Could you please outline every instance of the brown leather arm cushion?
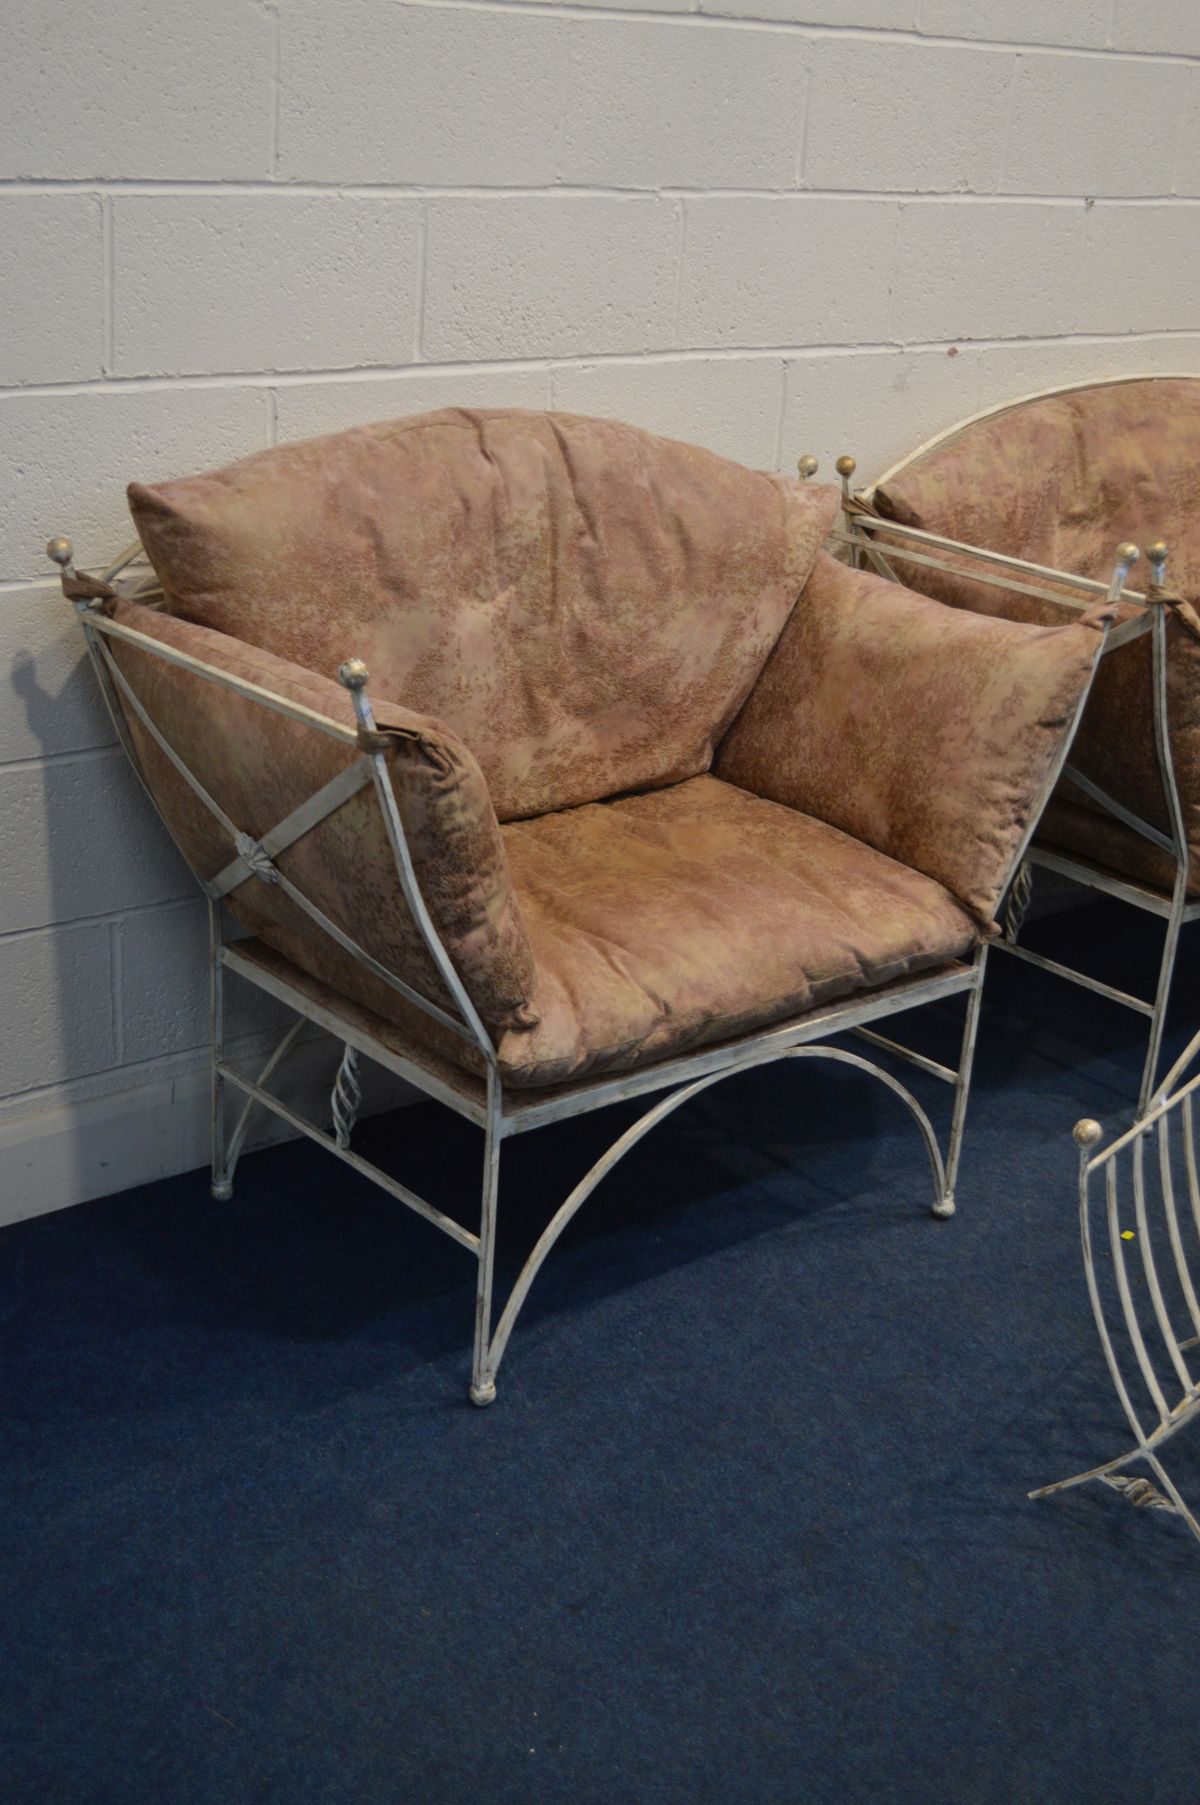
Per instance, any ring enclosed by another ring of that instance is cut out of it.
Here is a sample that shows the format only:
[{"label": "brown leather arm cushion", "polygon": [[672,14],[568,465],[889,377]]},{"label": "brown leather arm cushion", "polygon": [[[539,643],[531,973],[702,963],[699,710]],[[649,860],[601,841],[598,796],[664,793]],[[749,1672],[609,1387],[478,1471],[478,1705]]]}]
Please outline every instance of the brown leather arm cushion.
[{"label": "brown leather arm cushion", "polygon": [[[380,700],[374,706],[421,895],[450,960],[486,1026],[494,1030],[531,1025],[534,959],[509,878],[506,853],[482,774],[467,747],[437,721]],[[357,756],[356,748],[114,637],[107,641],[119,668],[162,734],[237,827],[257,840]],[[448,996],[403,897],[377,796],[368,784],[277,857],[279,868],[306,897],[383,966],[444,1007]],[[228,636],[124,599],[109,605],[113,620],[352,728],[356,724],[351,698],[340,684]],[[124,700],[125,717],[150,791],[193,871],[210,880],[236,856],[227,832],[170,763]],[[252,876],[227,896],[230,908],[248,927],[320,978],[337,975],[346,988],[348,963],[329,937],[278,885]],[[353,967],[357,999],[394,1017],[399,994],[361,966]]]},{"label": "brown leather arm cushion", "polygon": [[1037,627],[960,612],[874,575],[854,571],[823,553],[760,679],[718,751],[713,770],[724,780],[828,822],[942,884],[989,928],[1031,812],[1040,810],[1055,761],[1087,687],[1102,643],[1098,619],[1054,627]]}]

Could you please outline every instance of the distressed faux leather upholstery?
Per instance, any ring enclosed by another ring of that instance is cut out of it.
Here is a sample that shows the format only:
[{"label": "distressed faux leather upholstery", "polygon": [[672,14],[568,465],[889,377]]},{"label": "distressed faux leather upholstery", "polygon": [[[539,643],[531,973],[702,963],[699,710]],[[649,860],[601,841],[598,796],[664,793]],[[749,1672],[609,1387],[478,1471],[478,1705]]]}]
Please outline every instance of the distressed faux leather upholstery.
[{"label": "distressed faux leather upholstery", "polygon": [[940,885],[818,820],[705,775],[671,788],[550,814],[503,828],[510,869],[537,962],[536,1028],[503,1037],[498,1051],[506,1080],[517,1086],[553,1084],[594,1071],[622,1069],[803,1013],[818,1005],[954,959],[977,939],[968,915]]},{"label": "distressed faux leather upholstery", "polygon": [[[515,1027],[496,1036],[498,1067],[506,1087],[525,1090],[628,1069],[797,1016],[812,1008],[951,961],[973,947],[978,935],[970,917],[941,886],[828,826],[705,775],[670,788],[509,824],[502,830],[514,885],[538,969],[529,1028]],[[469,1050],[332,946],[317,960],[293,926],[272,922],[261,937],[292,961],[400,1030],[404,1044],[430,1047],[438,1058],[482,1069]]]},{"label": "distressed faux leather upholstery", "polygon": [[[910,464],[875,493],[876,507],[889,518],[1043,564],[1108,581],[1117,544],[1130,538],[1142,546],[1162,536],[1169,542],[1168,587],[1195,604],[1200,595],[1200,379],[1151,378],[1102,385],[1025,402],[974,423]],[[1167,821],[1155,752],[1148,639],[1105,656],[1071,757],[1085,774],[1123,804],[1165,832]],[[1170,621],[1169,708],[1172,757],[1183,804],[1190,855],[1190,889],[1200,894],[1200,643],[1175,620]],[[1066,782],[1043,818],[1042,838],[1153,883],[1163,880],[1164,862],[1150,843],[1113,823]],[[1041,622],[1062,617],[1051,603],[909,565],[897,565],[907,582],[957,607]]]},{"label": "distressed faux leather upholstery", "polygon": [[[163,614],[97,592],[123,623],[339,721],[352,723],[351,701],[331,675],[345,655],[362,655],[419,886],[455,969],[492,1037],[503,1082],[526,1089],[629,1068],[752,1030],[961,957],[976,944],[1090,671],[1099,636],[1078,623],[1048,631],[956,614],[817,556],[837,498],[609,423],[556,416],[452,411],[274,451],[214,475],[132,492],[135,516],[169,597]],[[345,765],[353,749],[117,641],[113,656],[171,743],[239,828],[258,838]],[[405,907],[374,794],[365,789],[279,858],[279,869],[383,967],[441,1003],[447,999]],[[278,884],[251,877],[229,902],[268,950],[443,1059],[479,1068],[482,1058],[323,933]],[[231,859],[229,839],[130,713],[128,726],[151,789],[193,868],[209,879]]]},{"label": "distressed faux leather upholstery", "polygon": [[954,611],[872,574],[855,571],[823,553],[753,692],[718,751],[716,775],[826,821],[944,885],[987,930],[1034,806],[1043,801],[1054,762],[1100,650],[1099,622],[1032,628]]},{"label": "distressed faux leather upholstery", "polygon": [[[374,706],[422,896],[459,977],[486,1025],[498,1032],[533,1022],[534,958],[511,886],[504,846],[481,774],[471,754],[443,724],[376,698]],[[236,827],[257,840],[358,755],[356,749],[114,637],[107,642],[118,665],[156,726]],[[392,851],[371,788],[360,791],[278,857],[279,870],[365,951],[432,1000],[446,1004],[447,994],[402,898]],[[221,634],[123,599],[111,606],[115,621],[349,727],[356,725],[351,699],[342,685]],[[227,832],[157,746],[134,711],[126,709],[126,722],[152,794],[192,869],[211,880],[236,857]],[[271,942],[286,932],[291,953],[304,968],[319,970],[337,949],[281,887],[250,877],[228,896],[228,903],[243,924]],[[360,1000],[375,1004],[397,994],[376,979]],[[346,956],[342,977],[354,985],[363,968]]]},{"label": "distressed faux leather upholstery", "polygon": [[618,423],[559,414],[455,409],[360,428],[259,453],[218,472],[128,491],[140,537],[170,598],[183,615],[330,677],[349,655],[364,659],[378,692],[444,721],[473,749],[501,821],[678,781],[709,769],[713,747],[742,704],[791,610],[837,509],[835,490],[808,487]]}]

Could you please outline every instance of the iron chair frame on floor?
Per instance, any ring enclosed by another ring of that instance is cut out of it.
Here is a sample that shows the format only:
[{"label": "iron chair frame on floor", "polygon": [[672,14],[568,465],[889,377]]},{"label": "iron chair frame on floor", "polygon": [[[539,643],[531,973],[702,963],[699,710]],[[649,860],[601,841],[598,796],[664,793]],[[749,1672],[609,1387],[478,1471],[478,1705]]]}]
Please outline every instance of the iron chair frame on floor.
[{"label": "iron chair frame on floor", "polygon": [[[1168,702],[1167,608],[1153,605],[1164,581],[1168,546],[1161,540],[1147,548],[1154,588],[1145,596],[1123,590],[1124,599],[1142,604],[1151,616],[1146,626],[1134,621],[1110,633],[1106,650],[1111,653],[1148,630],[1152,635],[1152,700],[1156,751],[1168,822],[1167,834],[1130,811],[1069,765],[1065,773],[1092,802],[1175,861],[1175,878],[1169,890],[1121,874],[1068,851],[1035,844],[1030,846],[1026,869],[1016,885],[1000,946],[1009,953],[1146,1017],[1151,1027],[1135,1113],[1141,1118],[1153,1103],[1182,927],[1200,919],[1200,897],[1188,895],[1189,854],[1170,746]],[[1020,946],[1017,940],[1031,896],[1034,866],[1059,874],[1093,891],[1112,896],[1165,922],[1165,934],[1154,998],[1150,1000],[1122,991],[1072,966],[1051,960]],[[850,535],[862,542],[874,529],[910,544],[908,552],[892,547],[891,555],[910,562],[947,568],[929,552],[971,550],[950,539],[883,521],[871,511],[874,493],[931,451],[944,446],[972,426],[1033,401],[1101,387],[1146,380],[1200,380],[1191,371],[1184,377],[1152,373],[1063,385],[1010,400],[966,418],[925,442],[853,499],[860,509],[848,516]],[[990,556],[997,567],[1098,593],[1104,586],[1051,568],[996,554]],[[988,580],[1000,587],[1038,594],[1038,589],[992,576]],[[838,460],[849,467],[843,479],[846,495],[855,460]],[[881,569],[879,552],[869,552],[872,564]],[[1063,605],[1062,596],[1046,597]]]},{"label": "iron chair frame on floor", "polygon": [[[108,618],[103,600],[85,596],[75,601],[91,661],[119,738],[148,791],[122,706],[122,695],[155,744],[230,838],[231,861],[213,880],[198,880],[208,899],[212,1012],[212,1190],[217,1199],[227,1200],[254,1107],[268,1109],[471,1251],[478,1261],[470,1399],[480,1406],[494,1401],[497,1370],[532,1283],[558,1238],[599,1183],[643,1136],[693,1096],[736,1072],[787,1058],[823,1058],[874,1076],[907,1106],[923,1136],[934,1183],[933,1214],[952,1216],[988,945],[982,940],[971,957],[836,1002],[764,1029],[630,1071],[588,1078],[549,1090],[504,1088],[493,1043],[452,965],[423,901],[367,692],[368,671],[351,658],[338,673],[352,698],[358,731]],[[358,755],[342,772],[258,840],[244,833],[205,789],[149,715],[111,654],[115,639],[336,739]],[[277,864],[278,856],[355,793],[371,786],[394,854],[399,888],[450,1002],[446,1008],[379,964],[301,893]],[[303,972],[274,956],[264,960],[257,941],[226,942],[219,903],[243,882],[276,883],[337,946],[472,1048],[484,1070],[480,1078],[416,1047],[402,1053],[372,1032],[368,1015],[346,1000],[344,1014]],[[362,1054],[482,1129],[484,1142],[479,1232],[475,1233],[362,1157],[349,1144],[359,1101],[357,1059]],[[665,1092],[597,1158],[542,1230],[493,1325],[493,1276],[501,1147],[510,1136],[657,1092]],[[306,1119],[267,1088],[310,1021],[344,1045],[331,1100],[333,1133]],[[224,988],[231,973],[288,1006],[297,1017],[253,1078],[235,1068],[226,1056]],[[961,993],[968,1003],[958,1065],[952,1068],[877,1033],[868,1024]],[[954,1087],[946,1157],[924,1106],[892,1073],[857,1052],[824,1043],[826,1036],[849,1032]],[[1088,695],[1086,688],[1006,876],[1006,890],[1019,870],[1035,823],[1059,775]],[[55,539],[47,551],[80,596],[70,540]],[[141,576],[116,592],[151,605],[161,590]],[[102,574],[109,587],[140,558],[135,544]],[[239,1092],[246,1101],[230,1129],[226,1093]]]},{"label": "iron chair frame on floor", "polygon": [[[1096,1153],[1104,1132],[1098,1122],[1084,1118],[1073,1132],[1079,1151],[1079,1210],[1083,1258],[1090,1302],[1113,1386],[1136,1438],[1135,1446],[1111,1461],[1029,1493],[1030,1498],[1044,1498],[1097,1479],[1139,1506],[1179,1514],[1199,1542],[1200,1525],[1161,1462],[1162,1446],[1200,1412],[1200,1375],[1193,1376],[1184,1355],[1200,1347],[1200,1298],[1187,1261],[1172,1168],[1171,1126],[1181,1122],[1184,1172],[1195,1235],[1200,1240],[1200,1176],[1193,1099],[1200,1091],[1200,1070],[1183,1083],[1183,1074],[1200,1054],[1198,1033],[1165,1077],[1154,1107],[1130,1129]],[[1096,1245],[1106,1230],[1121,1315],[1135,1362],[1150,1399],[1155,1423],[1145,1427],[1123,1374],[1110,1329],[1097,1268]],[[1164,1233],[1191,1333],[1181,1338],[1173,1325],[1154,1251],[1156,1228],[1160,1250]],[[1152,1224],[1146,1196],[1145,1144],[1153,1134],[1157,1145],[1163,1225]],[[1146,1334],[1153,1335],[1152,1317],[1181,1395],[1171,1404],[1147,1347]],[[1129,1153],[1134,1228],[1123,1227],[1119,1172],[1123,1153]],[[1137,1243],[1144,1285],[1131,1283],[1126,1252],[1128,1236]],[[1103,1176],[1102,1218],[1093,1234],[1092,1175]],[[1164,1489],[1160,1491],[1149,1479],[1129,1476],[1125,1470],[1139,1459],[1149,1466]],[[1137,1302],[1140,1295],[1145,1325],[1139,1317]]]}]

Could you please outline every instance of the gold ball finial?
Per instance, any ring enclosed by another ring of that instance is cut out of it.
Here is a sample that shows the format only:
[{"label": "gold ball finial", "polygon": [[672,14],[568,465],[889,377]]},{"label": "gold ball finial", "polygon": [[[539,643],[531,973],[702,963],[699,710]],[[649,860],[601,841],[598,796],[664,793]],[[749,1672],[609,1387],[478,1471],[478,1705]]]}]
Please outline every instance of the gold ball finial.
[{"label": "gold ball finial", "polygon": [[1120,544],[1117,548],[1117,557],[1118,561],[1132,565],[1138,562],[1141,555],[1139,546],[1131,540]]},{"label": "gold ball finial", "polygon": [[64,569],[73,561],[73,546],[71,540],[64,536],[56,536],[49,540],[46,547],[46,554],[49,559]]},{"label": "gold ball finial", "polygon": [[801,478],[807,480],[817,473],[819,466],[819,460],[812,454],[804,454],[798,460],[798,472]]},{"label": "gold ball finial", "polygon": [[853,475],[857,467],[855,458],[847,453],[836,459],[835,468],[839,475],[848,478]]},{"label": "gold ball finial", "polygon": [[1155,565],[1164,565],[1168,557],[1168,547],[1166,541],[1159,539],[1148,546],[1146,554],[1149,561]]},{"label": "gold ball finial", "polygon": [[349,659],[339,667],[338,675],[341,682],[348,690],[355,691],[364,688],[368,680],[369,673],[365,663],[358,659]]},{"label": "gold ball finial", "polygon": [[1077,1122],[1073,1131],[1073,1137],[1077,1145],[1082,1148],[1094,1146],[1103,1138],[1103,1130],[1100,1123],[1091,1118],[1085,1118]]}]

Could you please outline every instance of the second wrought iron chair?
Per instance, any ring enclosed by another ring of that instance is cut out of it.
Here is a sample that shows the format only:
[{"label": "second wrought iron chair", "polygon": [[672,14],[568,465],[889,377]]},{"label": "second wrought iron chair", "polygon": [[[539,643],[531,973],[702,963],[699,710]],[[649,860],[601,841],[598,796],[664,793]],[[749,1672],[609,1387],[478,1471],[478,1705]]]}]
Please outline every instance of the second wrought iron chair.
[{"label": "second wrought iron chair", "polygon": [[[1200,1541],[1200,1523],[1164,1464],[1164,1451],[1175,1435],[1200,1414],[1200,1171],[1195,1103],[1200,1090],[1200,1038],[1198,1034],[1168,1073],[1153,1108],[1129,1130],[1102,1148],[1103,1130],[1095,1120],[1080,1120],[1074,1132],[1079,1151],[1079,1214],[1087,1288],[1109,1375],[1135,1438],[1134,1446],[1108,1462],[1030,1493],[1033,1498],[1045,1498],[1094,1480],[1112,1488],[1138,1507],[1174,1512]],[[1140,1462],[1154,1478],[1129,1470]]]},{"label": "second wrought iron chair", "polygon": [[[1071,759],[1032,846],[1005,922],[1004,950],[1142,1015],[1149,1033],[1136,1109],[1143,1114],[1153,1101],[1183,928],[1200,919],[1200,546],[1194,499],[1200,476],[1200,378],[1155,375],[1062,387],[1004,404],[947,429],[893,466],[860,496],[856,525],[878,545],[885,537],[908,585],[974,611],[1044,622],[1065,618],[1080,577],[1102,579],[1116,539],[1149,541],[1150,582],[1144,594],[1126,593]],[[1157,982],[1151,997],[1132,995],[1073,965],[1052,961],[1018,943],[1035,869],[1052,872],[1160,919],[1164,930]],[[990,578],[961,563],[962,542],[989,547],[996,556]],[[1172,587],[1167,586],[1165,533],[1171,540]]]}]

